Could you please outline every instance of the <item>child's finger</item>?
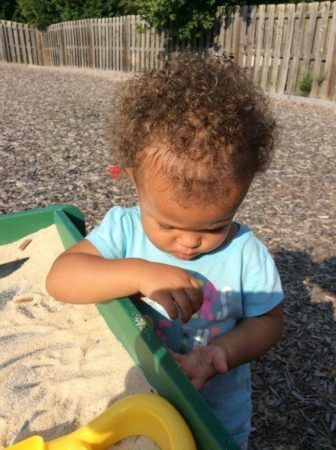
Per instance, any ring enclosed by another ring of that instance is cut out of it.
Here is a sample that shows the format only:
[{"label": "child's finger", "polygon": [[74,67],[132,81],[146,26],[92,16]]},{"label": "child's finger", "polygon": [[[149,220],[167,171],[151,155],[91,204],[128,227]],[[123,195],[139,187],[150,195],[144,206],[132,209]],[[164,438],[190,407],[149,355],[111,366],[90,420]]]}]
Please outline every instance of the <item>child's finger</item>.
[{"label": "child's finger", "polygon": [[193,313],[193,308],[189,297],[184,289],[179,289],[172,293],[174,300],[175,301],[177,305],[179,310],[181,311],[182,317],[183,322],[187,322],[189,320]]},{"label": "child's finger", "polygon": [[174,300],[170,294],[171,293],[165,292],[160,292],[160,294],[154,295],[153,296],[155,301],[161,305],[166,311],[170,318],[170,319],[174,320],[178,318],[179,314],[177,306]]},{"label": "child's finger", "polygon": [[190,284],[192,285],[192,289],[188,289],[188,294],[192,303],[194,312],[195,312],[202,306],[203,300],[203,293],[198,281],[195,278],[191,277],[190,280]]}]

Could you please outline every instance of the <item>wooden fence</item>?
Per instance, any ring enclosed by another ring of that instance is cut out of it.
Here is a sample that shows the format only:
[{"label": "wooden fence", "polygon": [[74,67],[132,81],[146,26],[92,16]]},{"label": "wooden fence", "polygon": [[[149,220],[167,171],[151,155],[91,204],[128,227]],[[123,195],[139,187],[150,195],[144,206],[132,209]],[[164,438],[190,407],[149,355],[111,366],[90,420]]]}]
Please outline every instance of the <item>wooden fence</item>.
[{"label": "wooden fence", "polygon": [[[332,100],[336,101],[336,1],[307,3],[233,7],[219,8],[218,19],[215,28],[192,44],[192,49],[197,51],[224,52],[232,55],[239,66],[244,68],[249,78],[268,92],[294,94],[300,94],[301,83],[304,77],[310,78],[310,97]],[[145,22],[138,16],[124,16],[104,19],[91,19],[60,23],[49,26],[43,33],[28,25],[4,21],[0,21],[0,61],[56,66],[71,66],[120,71],[135,72],[150,69],[161,65],[165,54],[184,47],[182,42],[167,43],[164,34],[146,26]]]}]

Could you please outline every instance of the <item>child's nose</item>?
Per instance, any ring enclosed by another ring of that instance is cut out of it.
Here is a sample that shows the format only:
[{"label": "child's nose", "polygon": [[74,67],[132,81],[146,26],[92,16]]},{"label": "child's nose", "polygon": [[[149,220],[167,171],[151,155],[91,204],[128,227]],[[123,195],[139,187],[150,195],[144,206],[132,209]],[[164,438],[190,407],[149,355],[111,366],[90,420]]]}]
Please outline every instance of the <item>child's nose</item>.
[{"label": "child's nose", "polygon": [[191,234],[187,233],[189,234],[184,234],[180,236],[179,240],[179,244],[184,247],[189,249],[193,249],[199,247],[201,243],[201,237],[197,234]]}]

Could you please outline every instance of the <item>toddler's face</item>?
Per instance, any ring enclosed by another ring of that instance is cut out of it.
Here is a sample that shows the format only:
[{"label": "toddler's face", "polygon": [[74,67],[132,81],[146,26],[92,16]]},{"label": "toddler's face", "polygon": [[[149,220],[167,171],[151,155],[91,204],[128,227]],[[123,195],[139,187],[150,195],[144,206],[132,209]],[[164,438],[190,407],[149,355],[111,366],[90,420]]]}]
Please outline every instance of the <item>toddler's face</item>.
[{"label": "toddler's face", "polygon": [[236,233],[236,227],[233,223],[234,215],[246,194],[249,186],[237,186],[232,188],[226,197],[218,204],[211,204],[191,202],[185,207],[173,200],[171,194],[167,188],[167,181],[163,175],[150,177],[146,175],[138,188],[139,202],[143,227],[146,234],[150,241],[159,249],[183,260],[190,260],[200,255],[214,250],[230,240]]}]

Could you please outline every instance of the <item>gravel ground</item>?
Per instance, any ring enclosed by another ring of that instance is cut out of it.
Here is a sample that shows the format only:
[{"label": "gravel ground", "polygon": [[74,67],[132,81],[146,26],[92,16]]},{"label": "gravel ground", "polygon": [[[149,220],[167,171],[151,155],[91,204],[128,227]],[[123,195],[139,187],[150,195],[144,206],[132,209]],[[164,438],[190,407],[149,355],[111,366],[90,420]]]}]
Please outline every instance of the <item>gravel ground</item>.
[{"label": "gravel ground", "polygon": [[[279,137],[272,166],[266,175],[256,179],[239,213],[238,219],[250,225],[269,247],[275,257],[282,279],[286,295],[285,305],[286,325],[283,338],[273,350],[253,364],[254,408],[252,442],[256,449],[336,449],[336,359],[335,344],[336,340],[335,243],[335,188],[336,106],[300,102],[276,98],[271,101],[279,127]],[[104,141],[104,119],[121,79],[109,74],[2,64],[0,68],[0,159],[0,212],[4,213],[59,203],[72,203],[79,207],[86,216],[88,229],[97,224],[108,208],[115,204],[132,205],[135,201],[135,191],[125,179],[113,184],[105,169],[113,160]]]}]

